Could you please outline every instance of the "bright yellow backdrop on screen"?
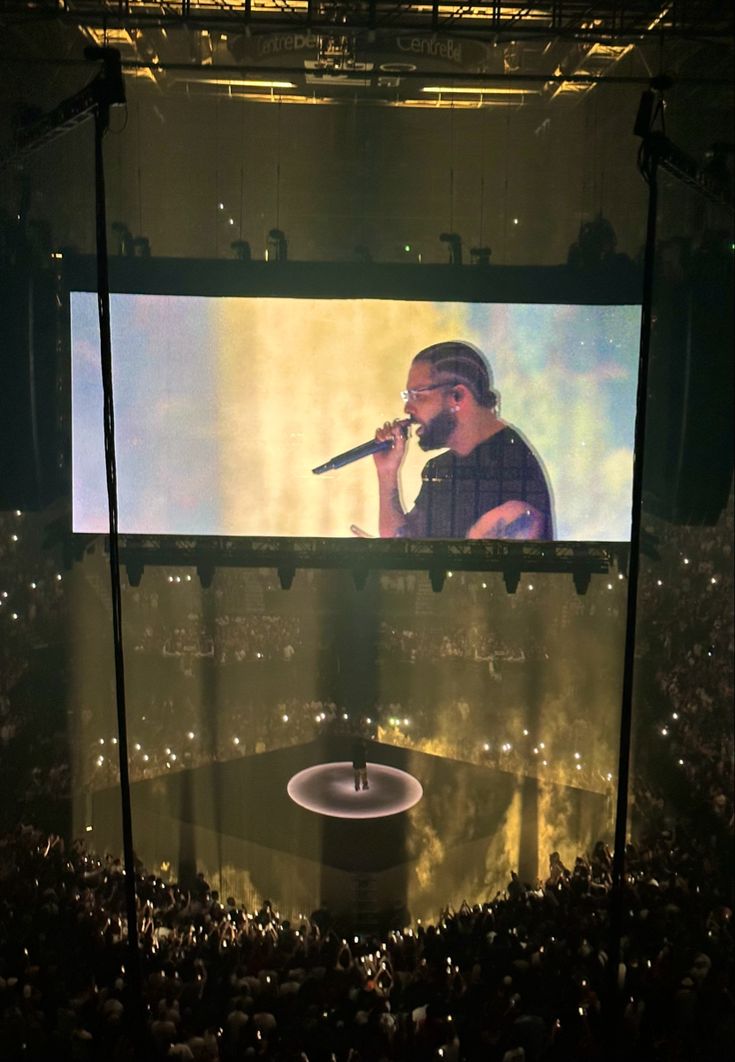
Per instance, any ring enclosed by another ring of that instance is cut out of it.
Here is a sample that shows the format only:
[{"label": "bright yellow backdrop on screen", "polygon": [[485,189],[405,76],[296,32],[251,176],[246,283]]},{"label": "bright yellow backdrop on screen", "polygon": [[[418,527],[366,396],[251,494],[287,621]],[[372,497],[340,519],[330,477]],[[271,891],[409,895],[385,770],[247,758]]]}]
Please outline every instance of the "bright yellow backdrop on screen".
[{"label": "bright yellow backdrop on screen", "polygon": [[[371,458],[318,477],[310,469],[370,438],[382,422],[404,414],[399,392],[404,388],[411,359],[422,348],[435,342],[466,337],[461,304],[452,314],[432,303],[407,303],[372,300],[222,299],[216,302],[214,335],[218,337],[217,364],[221,494],[224,534],[277,536],[303,535],[349,537],[351,523],[377,535],[378,504],[376,475]],[[403,506],[410,510],[420,487],[420,472],[427,458],[413,441],[402,471]]]}]

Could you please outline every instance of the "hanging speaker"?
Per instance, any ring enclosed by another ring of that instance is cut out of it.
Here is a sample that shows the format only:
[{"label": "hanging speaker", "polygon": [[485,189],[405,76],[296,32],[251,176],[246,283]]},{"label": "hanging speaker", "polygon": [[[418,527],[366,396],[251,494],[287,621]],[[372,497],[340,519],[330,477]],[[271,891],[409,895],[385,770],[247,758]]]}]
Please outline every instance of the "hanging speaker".
[{"label": "hanging speaker", "polygon": [[63,387],[61,382],[58,343],[61,307],[57,299],[57,277],[49,271],[30,271],[17,264],[0,269],[0,320],[2,324],[0,407],[0,509],[38,510],[47,506],[64,492],[66,449],[63,430]]},{"label": "hanging speaker", "polygon": [[681,270],[657,280],[654,302],[649,369],[648,408],[644,470],[643,505],[646,510],[674,523],[712,525],[717,522],[728,500],[733,474],[733,259],[731,243],[724,236],[689,257]]}]

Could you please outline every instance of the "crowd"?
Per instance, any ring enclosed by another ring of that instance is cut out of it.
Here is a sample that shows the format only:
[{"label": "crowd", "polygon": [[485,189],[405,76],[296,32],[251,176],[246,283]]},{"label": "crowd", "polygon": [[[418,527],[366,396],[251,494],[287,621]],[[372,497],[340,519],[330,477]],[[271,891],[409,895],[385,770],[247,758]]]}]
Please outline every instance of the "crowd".
[{"label": "crowd", "polygon": [[261,614],[256,616],[223,614],[216,617],[213,624],[207,624],[202,616],[196,613],[186,615],[186,622],[173,624],[148,622],[141,628],[128,624],[135,653],[156,653],[166,657],[212,658],[220,665],[250,661],[291,661],[301,646],[300,623],[298,618]]},{"label": "crowd", "polygon": [[637,698],[636,803],[640,816],[653,817],[662,827],[691,810],[693,802],[707,811],[717,808],[717,817],[732,826],[735,748],[731,707],[733,699],[733,661],[735,657],[735,633],[733,623],[733,552],[734,526],[732,500],[717,529],[673,527],[652,520],[649,530],[655,541],[666,540],[667,547],[651,575],[641,583],[639,634],[637,642],[638,690]]},{"label": "crowd", "polygon": [[[290,661],[299,656],[313,653],[317,639],[316,629],[304,630],[301,618],[261,612],[250,615],[223,613],[208,622],[200,612],[192,611],[170,623],[149,613],[144,617],[138,606],[142,596],[136,591],[132,597],[133,607],[126,611],[127,629],[134,652],[169,657],[214,658],[220,665],[257,661]],[[419,623],[410,614],[399,622],[380,621],[375,647],[378,662],[430,663],[450,658],[485,664],[491,673],[497,673],[504,664],[519,664],[548,657],[548,646],[541,637],[529,637],[527,631],[519,630],[513,638],[504,630],[490,631],[480,623]],[[559,626],[565,630],[576,618],[595,613],[583,602],[563,606]],[[147,595],[157,600],[158,594]],[[618,615],[617,603],[613,611]]]},{"label": "crowd", "polygon": [[[257,911],[216,895],[204,881],[165,882],[138,868],[146,1043],[152,1056],[206,1060],[262,1057],[294,1062],[464,1059],[509,1062],[611,1057],[654,1062],[713,1062],[730,1057],[733,1046],[733,955],[732,504],[717,528],[674,528],[653,522],[648,534],[663,541],[660,557],[644,558],[639,587],[632,818],[637,844],[628,848],[621,978],[623,1010],[611,1048],[608,917],[609,853],[602,842],[568,869],[551,853],[548,880],[522,883],[509,869],[507,890],[479,905],[443,911],[431,927],[386,920],[377,936],[335,922],[326,911],[278,913],[264,897]],[[581,785],[605,790],[614,747],[587,755],[601,740],[580,705],[558,728],[539,733],[512,710],[495,713],[493,734],[480,734],[476,715],[478,690],[511,690],[511,672],[544,662],[554,632],[519,638],[512,614],[522,617],[520,599],[506,602],[511,622],[495,631],[467,619],[431,623],[421,614],[418,575],[387,574],[384,592],[407,602],[402,616],[376,631],[379,655],[429,679],[415,698],[396,685],[359,710],[330,691],[298,695],[291,684],[312,645],[298,605],[275,607],[280,591],[254,590],[253,611],[241,611],[242,594],[224,591],[214,621],[204,624],[199,611],[166,605],[166,587],[124,591],[128,617],[139,608],[131,664],[157,659],[170,687],[152,688],[130,719],[131,768],[135,778],[313,739],[321,733],[358,728],[371,737],[524,773],[556,768],[558,756]],[[120,862],[27,826],[9,827],[0,840],[0,1051],[3,1058],[81,1060],[136,1058],[128,1040],[131,1000]],[[67,574],[24,515],[0,514],[0,753],[9,794],[4,821],[28,821],[24,807],[63,795],[82,778],[96,786],[116,780],[116,735],[111,717],[83,754],[82,775],[70,769],[68,728],[78,716],[90,735],[100,714],[95,703],[76,703],[63,652],[49,657],[72,613]],[[220,672],[267,665],[275,684],[253,700],[226,687],[215,729],[202,717],[195,658]],[[620,608],[591,593],[565,604],[564,633],[583,637],[595,609]],[[491,684],[423,695],[455,658],[465,662]],[[38,677],[37,653],[54,664]],[[63,703],[44,700],[46,687]]]},{"label": "crowd", "polygon": [[48,531],[47,523],[19,510],[0,512],[0,766],[6,788],[6,798],[0,805],[0,819],[3,807],[11,815],[1,821],[13,821],[17,800],[33,789],[41,789],[54,800],[68,793],[70,769],[64,717],[58,714],[56,698],[49,699],[48,691],[53,691],[63,671],[62,667],[54,669],[53,681],[46,681],[46,695],[28,697],[23,692],[38,684],[38,673],[34,674],[34,658],[59,641],[59,633],[68,621],[67,582],[59,551],[45,548]]},{"label": "crowd", "polygon": [[[614,746],[582,716],[547,718],[540,738],[522,725],[521,713],[498,713],[491,727],[484,711],[482,722],[466,697],[455,697],[430,708],[422,701],[375,703],[369,715],[328,700],[288,698],[274,704],[225,699],[215,720],[197,711],[193,700],[167,698],[149,699],[145,715],[131,719],[129,731],[130,776],[133,781],[311,742],[330,735],[359,733],[364,738],[496,769],[599,792],[610,792],[615,764]],[[86,788],[99,789],[116,783],[119,777],[117,737],[113,726],[102,736],[88,739],[78,774]],[[40,770],[33,775],[28,793],[38,796],[50,780]]]},{"label": "crowd", "polygon": [[[191,612],[171,623],[149,615],[142,620],[139,611],[134,607],[126,613],[128,633],[134,652],[169,657],[213,658],[221,665],[257,661],[289,661],[314,650],[314,632],[303,632],[301,617],[263,613],[248,615],[224,613],[207,622],[200,612]],[[452,658],[484,663],[494,674],[503,663],[519,663],[543,658],[546,651],[542,640],[528,637],[520,633],[514,640],[499,632],[490,632],[479,625],[456,623],[419,626],[409,618],[398,627],[386,621],[380,622],[376,645],[377,660],[422,663]]]},{"label": "crowd", "polygon": [[517,663],[543,658],[545,649],[542,642],[536,639],[518,638],[512,642],[500,632],[490,632],[477,625],[451,623],[432,628],[396,627],[387,622],[382,622],[380,631],[379,648],[385,656],[415,663],[452,658],[468,661],[485,662],[493,673],[502,662]]},{"label": "crowd", "polygon": [[118,858],[96,856],[78,841],[68,850],[61,839],[25,825],[0,838],[0,1042],[9,1061],[190,1058],[202,1062],[256,1058],[301,1062],[366,1062],[462,1060],[473,1062],[551,1062],[607,1058],[669,1062],[724,1062],[733,1051],[733,966],[732,883],[721,875],[719,838],[681,831],[649,835],[627,849],[622,950],[616,990],[608,968],[611,859],[602,841],[568,868],[550,852],[548,878],[529,883],[510,873],[506,891],[479,904],[445,908],[430,925],[395,923],[369,934],[335,920],[326,909],[285,917],[264,897],[257,909],[247,910],[233,897],[221,898],[200,875],[188,883],[165,882],[139,866],[136,873],[143,990],[143,1039],[131,1045],[131,1020],[137,1009],[131,993],[122,869]]},{"label": "crowd", "polygon": [[[377,592],[392,620],[379,619],[373,629],[344,634],[339,593],[321,591],[315,572],[304,573],[300,591],[282,592],[272,572],[230,572],[212,588],[208,606],[194,575],[150,572],[139,587],[123,586],[123,611],[128,662],[129,746],[133,779],[306,742],[346,725],[380,741],[606,792],[617,767],[614,720],[620,702],[614,673],[600,674],[605,659],[595,656],[595,622],[600,613],[619,615],[623,603],[617,578],[594,580],[586,596],[567,595],[553,628],[528,627],[522,593],[549,596],[556,584],[523,585],[515,595],[497,594],[480,575],[453,573],[469,604],[465,614],[445,616],[421,573],[381,573]],[[732,815],[732,727],[726,724],[732,688],[733,627],[724,603],[732,593],[732,505],[716,528],[688,529],[653,523],[646,536],[666,541],[663,557],[643,560],[637,638],[636,767],[637,803],[664,821],[678,795],[681,805],[695,789]],[[32,658],[49,654],[79,603],[79,583],[87,585],[82,607],[107,625],[105,559],[67,574],[54,551],[43,548],[43,525],[28,514],[0,513],[0,547],[3,576],[0,591],[0,747],[15,774],[13,791],[31,800],[68,793],[72,783],[99,788],[117,779],[116,725],[110,692],[102,705],[74,694],[69,658],[47,661],[55,683],[31,681],[45,666]],[[346,655],[359,651],[364,633],[380,676],[373,692],[351,697]],[[551,690],[559,647],[578,644],[581,671],[561,692]],[[77,717],[78,750],[72,772],[68,735]],[[525,696],[535,681],[544,702]],[[591,700],[585,685],[596,681]]]}]

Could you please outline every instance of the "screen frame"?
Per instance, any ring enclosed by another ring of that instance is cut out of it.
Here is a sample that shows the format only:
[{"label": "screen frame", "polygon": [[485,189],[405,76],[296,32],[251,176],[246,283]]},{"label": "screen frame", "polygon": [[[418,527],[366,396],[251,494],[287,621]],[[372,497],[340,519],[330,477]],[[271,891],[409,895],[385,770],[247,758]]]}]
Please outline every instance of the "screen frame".
[{"label": "screen frame", "polygon": [[[277,261],[273,262],[115,256],[109,259],[109,280],[111,293],[224,297],[270,297],[320,299],[377,298],[418,301],[591,305],[641,305],[643,272],[629,259],[624,269],[615,264],[609,268],[579,269],[564,264],[555,266],[461,266],[445,264]],[[66,253],[62,262],[66,291],[97,291],[96,257]]]},{"label": "screen frame", "polygon": [[[626,267],[583,271],[569,266],[470,266],[393,263],[255,261],[126,257],[109,258],[110,293],[223,297],[332,299],[369,298],[405,301],[619,306],[641,304],[642,273],[630,260]],[[529,571],[606,572],[612,565],[626,571],[629,542],[540,542],[439,540],[331,539],[252,536],[119,535],[120,553],[132,582],[146,565],[180,565],[196,567],[205,583],[217,566],[277,567],[283,585],[297,568],[347,568],[357,573],[389,569],[424,569],[437,574],[454,568],[477,571]],[[68,322],[72,291],[96,292],[96,257],[66,253],[61,264]],[[69,515],[69,532],[75,553],[97,535],[73,531]],[[67,457],[71,469],[71,433],[69,429]],[[71,365],[71,332],[67,336]]]}]

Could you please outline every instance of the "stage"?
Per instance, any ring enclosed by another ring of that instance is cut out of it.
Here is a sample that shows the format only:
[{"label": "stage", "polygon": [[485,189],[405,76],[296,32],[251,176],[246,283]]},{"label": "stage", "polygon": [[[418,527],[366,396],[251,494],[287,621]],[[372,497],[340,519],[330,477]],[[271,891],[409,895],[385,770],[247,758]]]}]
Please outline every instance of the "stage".
[{"label": "stage", "polygon": [[[293,917],[324,905],[358,928],[405,917],[431,919],[445,902],[482,901],[506,886],[512,868],[530,882],[546,872],[550,850],[577,854],[609,834],[607,799],[602,795],[384,744],[366,742],[369,790],[354,791],[350,738],[334,736],[319,741],[171,773],[132,784],[133,824],[136,854],[151,871],[185,881],[202,871],[212,887],[252,908],[265,898]],[[120,851],[119,789],[112,788],[92,793],[87,813],[93,829],[90,839],[97,851]]]}]

